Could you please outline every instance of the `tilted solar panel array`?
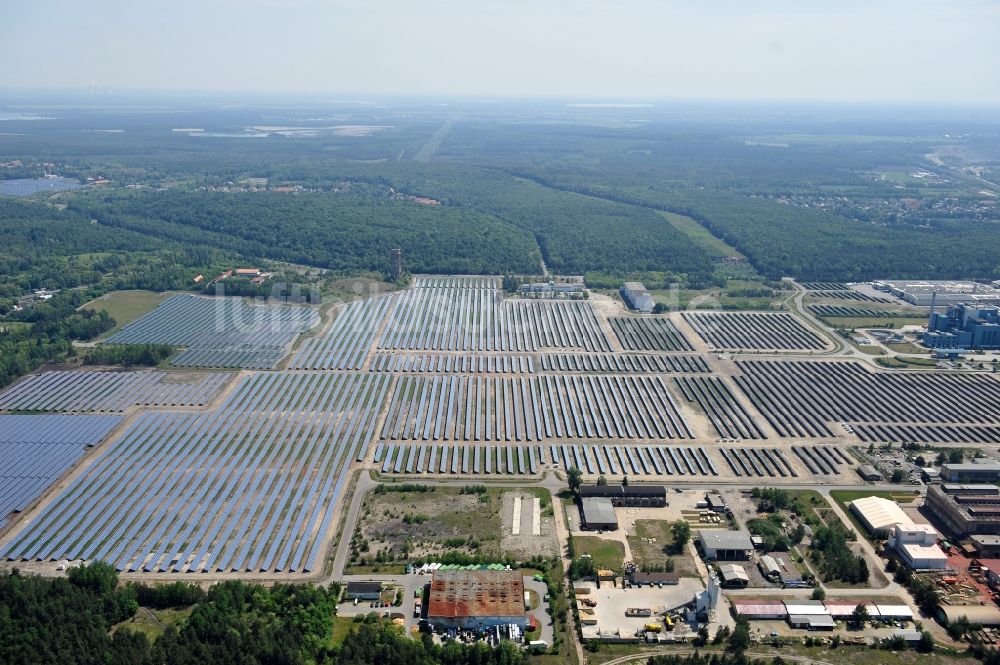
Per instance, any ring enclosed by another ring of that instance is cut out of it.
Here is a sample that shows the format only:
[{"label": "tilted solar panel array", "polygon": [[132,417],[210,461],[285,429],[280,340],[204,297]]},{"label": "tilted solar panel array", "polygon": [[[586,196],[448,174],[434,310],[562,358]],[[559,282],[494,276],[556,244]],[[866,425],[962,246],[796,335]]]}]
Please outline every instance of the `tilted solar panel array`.
[{"label": "tilted solar panel array", "polygon": [[43,411],[72,411],[81,412],[100,411],[120,412],[131,406],[203,406],[215,399],[232,375],[224,372],[208,372],[182,378],[173,373],[154,371],[120,372],[106,371],[51,371],[28,376],[0,394],[0,410]]},{"label": "tilted solar panel array", "polygon": [[660,376],[548,375],[512,378],[453,376],[403,376],[397,385],[381,434],[383,439],[396,440],[534,441],[555,438],[597,438],[674,439],[693,438],[690,429]]},{"label": "tilted solar panel array", "polygon": [[904,373],[872,372],[859,362],[800,361],[736,361],[742,375],[733,378],[738,386],[780,435],[794,437],[831,437],[829,423],[926,424],[1000,424],[1000,382],[994,376],[981,374],[909,372]]},{"label": "tilted solar panel array", "polygon": [[319,321],[317,309],[308,307],[273,305],[247,305],[242,298],[209,298],[183,294],[170,297],[149,313],[124,326],[122,330],[104,341],[110,344],[160,343],[184,347],[188,350],[178,356],[177,363],[182,366],[261,368],[273,368],[297,334],[307,330]]},{"label": "tilted solar panel array", "polygon": [[503,299],[494,278],[441,278],[417,279],[414,288],[406,291],[395,300],[386,327],[379,340],[378,348],[389,350],[502,351],[532,351],[548,349],[581,349],[591,351],[610,351],[610,346],[589,303],[581,301],[559,301]]},{"label": "tilted solar panel array", "polygon": [[96,445],[112,430],[120,424],[122,418],[117,416],[18,415],[0,415],[0,517],[23,509],[42,494],[48,487],[84,455],[88,446]]},{"label": "tilted solar panel array", "polygon": [[668,318],[631,317],[609,317],[609,322],[624,349],[629,350],[656,351],[688,351],[692,350],[690,343]]},{"label": "tilted solar panel array", "polygon": [[817,350],[825,347],[824,340],[789,313],[745,312],[684,312],[683,316],[696,332],[708,343],[718,349],[785,350]]},{"label": "tilted solar panel array", "polygon": [[328,532],[335,504],[345,485],[350,462],[365,451],[364,443],[374,435],[375,421],[392,377],[368,373],[310,373],[274,372],[246,377],[221,408],[211,413],[152,412],[144,414],[0,551],[0,556],[13,560],[78,559],[111,561],[119,570],[170,571],[254,571],[293,572],[313,570]]},{"label": "tilted solar panel array", "polygon": [[360,369],[363,365],[383,319],[397,295],[388,295],[352,302],[342,307],[337,313],[328,331],[320,337],[305,340],[290,364],[290,369]]}]

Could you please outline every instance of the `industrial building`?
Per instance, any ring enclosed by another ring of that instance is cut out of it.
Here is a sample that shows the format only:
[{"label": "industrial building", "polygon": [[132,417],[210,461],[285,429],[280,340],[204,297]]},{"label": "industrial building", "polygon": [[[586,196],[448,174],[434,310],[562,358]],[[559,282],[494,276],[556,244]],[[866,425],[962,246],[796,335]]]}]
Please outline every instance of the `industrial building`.
[{"label": "industrial building", "polygon": [[580,487],[578,494],[581,499],[590,498],[608,498],[614,506],[623,507],[663,507],[667,505],[667,492],[665,487],[653,485],[586,485]]},{"label": "industrial building", "polygon": [[955,349],[1000,349],[1000,307],[984,305],[972,305],[963,303],[949,306],[944,313],[932,311],[929,318],[927,331],[922,338],[924,345],[936,349],[948,350]]},{"label": "industrial building", "polygon": [[1000,535],[978,534],[970,537],[971,543],[978,558],[1000,558]]},{"label": "industrial building", "polygon": [[523,630],[527,628],[529,622],[524,603],[524,584],[522,574],[518,570],[500,571],[468,570],[464,571],[436,571],[431,582],[428,602],[427,619],[433,626],[482,631],[501,625],[516,625]]},{"label": "industrial building", "polygon": [[355,599],[369,601],[379,600],[381,596],[382,586],[380,582],[348,582],[345,593],[345,597],[349,600]]},{"label": "industrial building", "polygon": [[654,302],[652,296],[642,283],[636,282],[627,282],[620,288],[619,292],[623,300],[631,309],[645,313],[651,313],[654,307]]},{"label": "industrial building", "polygon": [[983,304],[1000,304],[1000,290],[991,285],[967,281],[945,280],[939,281],[917,280],[881,280],[873,283],[874,288],[887,292],[914,305],[921,306],[930,306],[933,300],[937,305],[946,305],[962,303]]},{"label": "industrial building", "polygon": [[746,588],[750,582],[749,576],[743,567],[738,564],[720,564],[718,568],[722,586],[726,588]]},{"label": "industrial building", "polygon": [[941,466],[940,479],[945,483],[995,483],[1000,481],[1000,464],[994,463],[968,463],[950,464],[946,463]]},{"label": "industrial building", "polygon": [[866,464],[858,467],[858,473],[861,478],[866,481],[879,481],[883,480],[882,475],[871,465]]},{"label": "industrial building", "polygon": [[1000,534],[1000,488],[992,485],[956,485],[944,484],[940,486],[932,485],[928,487],[925,502],[925,506],[949,534],[959,538],[971,535]]},{"label": "industrial building", "polygon": [[882,537],[886,536],[890,528],[898,524],[910,524],[911,520],[894,501],[874,496],[853,500],[848,504],[851,510],[857,517],[862,524],[871,534]]},{"label": "industrial building", "polygon": [[583,297],[584,287],[583,283],[559,282],[550,281],[546,282],[533,282],[520,285],[520,292],[523,297],[544,299],[559,298],[567,298]]},{"label": "industrial building", "polygon": [[936,544],[941,535],[931,526],[927,524],[910,524],[897,524],[890,528],[888,542],[889,548],[895,552],[903,563],[912,569],[919,570],[941,570],[947,567],[948,557]]},{"label": "industrial building", "polygon": [[745,531],[726,531],[714,529],[705,529],[698,532],[698,541],[705,559],[728,560],[749,560],[753,554],[754,546],[749,534]]},{"label": "industrial building", "polygon": [[941,604],[937,610],[939,619],[943,624],[947,625],[964,617],[971,623],[986,627],[993,627],[1000,626],[1000,609],[994,605],[949,605]]},{"label": "industrial building", "polygon": [[606,530],[610,531],[619,529],[612,501],[604,497],[587,497],[580,499],[580,508],[581,528],[585,530]]}]

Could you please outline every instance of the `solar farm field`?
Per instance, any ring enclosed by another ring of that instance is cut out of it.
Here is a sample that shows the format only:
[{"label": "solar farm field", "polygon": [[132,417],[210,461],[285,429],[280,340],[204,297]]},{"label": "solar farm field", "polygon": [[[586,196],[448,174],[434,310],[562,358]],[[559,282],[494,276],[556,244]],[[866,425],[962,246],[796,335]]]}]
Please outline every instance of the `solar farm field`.
[{"label": "solar farm field", "polygon": [[395,299],[388,321],[378,343],[379,349],[396,350],[492,351],[533,351],[555,349],[595,351],[610,351],[610,346],[590,305],[582,301],[559,301],[502,299],[497,278],[435,278],[415,278],[414,287]]},{"label": "solar farm field", "polygon": [[933,435],[944,437],[945,426],[970,437],[969,426],[994,426],[1000,423],[1000,382],[990,375],[948,373],[930,374],[877,372],[856,361],[838,362],[789,360],[785,361],[736,361],[741,373],[735,381],[754,405],[780,435],[790,437],[832,437],[830,423],[846,423],[852,427],[869,424],[874,427],[862,427],[862,431],[873,440],[899,426],[905,426],[913,436],[909,441],[933,441]]},{"label": "solar farm field", "polygon": [[158,343],[184,347],[184,351],[170,362],[178,366],[196,367],[273,368],[285,353],[295,336],[317,324],[320,318],[315,308],[269,305],[249,305],[239,298],[208,298],[189,295],[175,295],[166,300],[151,312],[128,324],[121,331],[106,339],[105,343],[118,344]]},{"label": "solar farm field", "polygon": [[556,375],[513,379],[489,377],[403,377],[397,387],[382,430],[382,440],[539,441],[553,438],[678,439],[691,438],[691,433],[670,392],[660,377]]},{"label": "solar farm field", "polygon": [[690,351],[692,347],[689,342],[669,319],[660,318],[613,317],[609,321],[623,348],[627,350],[650,351]]},{"label": "solar farm field", "polygon": [[[127,371],[61,370],[32,374],[0,394],[0,410],[48,414],[0,416],[0,445],[10,446],[0,506],[13,515],[0,543],[0,558],[31,568],[77,559],[109,561],[126,574],[196,573],[208,577],[320,575],[355,471],[395,479],[565,483],[565,469],[576,466],[591,483],[602,474],[670,484],[850,484],[857,464],[845,450],[862,442],[1000,443],[1000,381],[984,372],[894,372],[851,358],[789,313],[692,311],[675,317],[626,314],[620,303],[598,293],[587,300],[505,299],[497,277],[417,277],[411,288],[337,306],[327,327],[306,338],[280,371],[295,337],[318,322],[316,308],[250,305],[240,300],[175,295],[110,338],[116,343],[159,341],[184,347],[174,362],[238,367],[232,372],[180,369]],[[754,352],[752,361],[706,352],[705,346]]]},{"label": "solar farm field", "polygon": [[333,509],[345,485],[349,466],[373,433],[378,407],[389,384],[388,377],[371,374],[309,374],[277,372],[247,376],[219,410],[206,413],[150,412],[142,415],[44,510],[0,550],[0,556],[12,560],[84,559],[109,561],[122,571],[193,572],[310,572],[317,564],[333,515]]},{"label": "solar farm field", "polygon": [[785,313],[741,312],[685,312],[683,316],[696,332],[715,349],[752,350],[822,350],[826,345],[822,338],[807,328],[795,316]]},{"label": "solar farm field", "polygon": [[204,406],[214,399],[233,375],[219,372],[187,374],[152,371],[122,372],[102,371],[51,371],[29,376],[0,393],[0,410],[72,412],[121,412],[132,406]]},{"label": "solar farm field", "polygon": [[64,473],[84,455],[88,447],[96,445],[121,423],[122,418],[115,416],[17,415],[0,415],[0,515],[6,520],[14,513],[21,511],[42,494],[44,490]]}]

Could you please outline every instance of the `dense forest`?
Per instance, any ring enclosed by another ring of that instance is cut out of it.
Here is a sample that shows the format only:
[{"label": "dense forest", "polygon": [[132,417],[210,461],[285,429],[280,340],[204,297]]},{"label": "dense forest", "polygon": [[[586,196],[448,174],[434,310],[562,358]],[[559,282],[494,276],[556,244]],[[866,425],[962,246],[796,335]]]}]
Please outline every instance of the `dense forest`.
[{"label": "dense forest", "polygon": [[[996,153],[995,126],[982,120],[918,114],[902,119],[864,108],[848,118],[799,109],[714,109],[701,115],[668,109],[646,110],[569,109],[557,104],[528,109],[509,104],[442,110],[418,104],[412,108],[340,109],[342,120],[379,128],[365,136],[320,131],[302,135],[284,132],[247,141],[251,128],[276,115],[291,127],[307,125],[324,107],[289,109],[184,107],[186,121],[207,129],[199,136],[173,132],[175,112],[73,111],[44,126],[12,120],[1,158],[24,162],[1,173],[2,178],[38,176],[40,162],[55,164],[62,176],[109,179],[109,188],[77,190],[52,197],[58,207],[3,201],[4,239],[0,265],[8,290],[46,283],[87,283],[95,275],[135,274],[127,282],[149,282],[154,287],[177,282],[169,266],[195,269],[235,259],[289,261],[345,272],[389,272],[388,248],[402,247],[410,272],[536,273],[541,258],[552,272],[626,277],[652,272],[665,274],[664,281],[701,286],[726,280],[715,260],[721,251],[670,225],[658,210],[686,215],[745,256],[762,277],[844,281],[891,277],[1000,278],[1000,210],[988,183],[970,182],[926,157],[945,142],[954,155],[988,155]],[[244,191],[247,178],[265,179],[267,191]],[[409,196],[431,197],[442,205],[421,205]],[[303,188],[291,193],[272,191],[277,184]],[[445,123],[448,129],[438,142],[430,139]],[[916,168],[933,178],[910,178]],[[115,133],[93,133],[93,128],[115,128]]]},{"label": "dense forest", "polygon": [[[338,665],[523,665],[526,655],[510,643],[493,650],[485,644],[467,645],[453,641],[439,647],[428,638],[412,641],[395,627],[372,617],[355,625],[340,645],[332,642],[332,633],[339,588],[278,584],[268,588],[240,582],[215,583],[207,592],[182,582],[155,587],[134,583],[119,586],[117,573],[106,563],[69,569],[66,578],[48,578],[0,572],[0,662],[12,665],[35,665],[39,663],[122,665],[283,664],[310,663]],[[139,611],[139,607],[191,610],[178,626],[171,625],[152,642],[145,634],[130,630],[126,622]]]}]

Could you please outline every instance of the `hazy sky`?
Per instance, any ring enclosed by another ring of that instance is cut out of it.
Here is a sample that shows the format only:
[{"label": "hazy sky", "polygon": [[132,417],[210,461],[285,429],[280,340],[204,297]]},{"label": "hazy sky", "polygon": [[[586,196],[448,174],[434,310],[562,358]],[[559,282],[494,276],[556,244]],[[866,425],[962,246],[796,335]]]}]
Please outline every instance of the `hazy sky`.
[{"label": "hazy sky", "polygon": [[668,0],[175,0],[0,0],[0,42],[4,47],[0,87],[100,87],[122,92],[129,88],[343,94],[404,94],[568,97],[577,99],[622,98],[921,101],[1000,104],[1000,2],[993,0],[789,0],[672,2]]}]

